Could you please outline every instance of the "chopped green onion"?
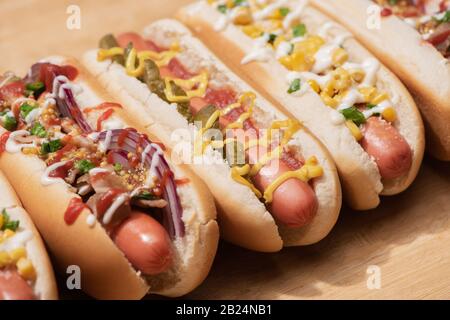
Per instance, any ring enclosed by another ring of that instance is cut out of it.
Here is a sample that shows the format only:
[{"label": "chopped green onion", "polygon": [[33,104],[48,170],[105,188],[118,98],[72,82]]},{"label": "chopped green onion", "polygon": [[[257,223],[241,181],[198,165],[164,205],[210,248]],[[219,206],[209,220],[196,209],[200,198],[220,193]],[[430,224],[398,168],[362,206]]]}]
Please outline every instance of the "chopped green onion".
[{"label": "chopped green onion", "polygon": [[23,119],[25,119],[32,110],[36,108],[36,107],[27,103],[25,103],[20,106],[20,113]]},{"label": "chopped green onion", "polygon": [[305,24],[299,24],[293,27],[293,36],[296,37],[300,37],[305,35],[307,31]]},{"label": "chopped green onion", "polygon": [[287,16],[290,11],[290,9],[286,7],[281,7],[279,10],[281,16],[283,17]]},{"label": "chopped green onion", "polygon": [[38,122],[36,122],[33,126],[30,131],[31,135],[33,135],[41,138],[45,138],[47,134],[47,133],[44,127]]},{"label": "chopped green onion", "polygon": [[239,6],[245,3],[247,1],[245,0],[235,0],[233,1],[234,5],[235,6]]},{"label": "chopped green onion", "polygon": [[269,38],[268,43],[273,44],[277,37],[277,35],[272,33],[270,35],[269,33]]},{"label": "chopped green onion", "polygon": [[147,191],[143,191],[143,192],[133,197],[134,199],[141,200],[154,200],[159,199],[154,195]]},{"label": "chopped green onion", "polygon": [[450,22],[450,10],[447,10],[443,17],[437,21],[440,23],[445,23]]},{"label": "chopped green onion", "polygon": [[341,112],[345,118],[345,119],[350,120],[351,120],[358,126],[366,122],[366,119],[363,113],[359,111],[355,106],[351,107],[341,110]]},{"label": "chopped green onion", "polygon": [[45,87],[44,83],[40,81],[36,81],[36,82],[26,84],[26,90],[31,91],[32,94],[36,97],[40,95],[45,89]]},{"label": "chopped green onion", "polygon": [[371,103],[367,104],[366,108],[367,107],[369,109],[371,109],[377,107],[377,105],[373,104],[369,104]]},{"label": "chopped green onion", "polygon": [[224,14],[226,13],[228,8],[227,7],[226,5],[219,5],[217,8],[218,11]]},{"label": "chopped green onion", "polygon": [[83,160],[77,161],[75,164],[75,168],[79,170],[81,174],[85,174],[89,172],[91,170],[95,168],[95,166],[91,161],[84,159]]},{"label": "chopped green onion", "polygon": [[3,126],[6,130],[10,131],[14,131],[17,127],[17,121],[14,117],[7,115],[5,115],[3,119]]},{"label": "chopped green onion", "polygon": [[297,79],[293,80],[287,92],[290,94],[295,92],[299,90],[300,90],[301,86],[301,81],[300,79]]},{"label": "chopped green onion", "polygon": [[42,144],[41,149],[41,154],[45,155],[49,153],[52,153],[58,151],[62,147],[60,139],[56,139]]},{"label": "chopped green onion", "polygon": [[10,217],[7,212],[6,209],[3,209],[2,214],[3,219],[3,223],[1,227],[1,230],[4,231],[8,229],[9,230],[15,231],[18,229],[20,222],[21,221],[15,220],[10,220]]},{"label": "chopped green onion", "polygon": [[113,166],[115,171],[118,172],[120,172],[123,168],[122,164],[118,163],[115,163]]}]

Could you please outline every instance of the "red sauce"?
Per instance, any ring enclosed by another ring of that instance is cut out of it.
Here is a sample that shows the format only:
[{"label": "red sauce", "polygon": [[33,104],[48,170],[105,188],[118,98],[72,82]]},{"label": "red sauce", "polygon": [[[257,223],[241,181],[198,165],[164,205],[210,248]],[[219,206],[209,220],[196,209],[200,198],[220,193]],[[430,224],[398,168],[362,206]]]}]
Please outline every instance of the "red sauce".
[{"label": "red sauce", "polygon": [[381,15],[382,17],[386,17],[391,16],[393,12],[392,11],[390,8],[383,8],[381,11]]},{"label": "red sauce", "polygon": [[48,63],[42,63],[40,66],[40,81],[44,82],[46,91],[51,92],[53,89],[53,83],[54,77],[59,76],[57,75],[62,75],[66,76],[70,80],[74,80],[78,74],[78,70],[74,67],[70,65],[60,66]]},{"label": "red sauce", "polygon": [[97,119],[97,131],[101,131],[102,123],[111,117],[114,112],[114,109],[112,108],[108,109]]},{"label": "red sauce", "polygon": [[129,164],[132,168],[136,168],[140,163],[141,162],[138,156],[134,154],[132,154],[129,158],[128,163],[129,161]]},{"label": "red sauce", "polygon": [[86,113],[90,113],[90,112],[102,110],[110,108],[122,108],[122,105],[118,103],[110,102],[105,102],[98,105],[99,106],[85,108],[83,111]]},{"label": "red sauce", "polygon": [[444,0],[442,0],[439,5],[440,11],[441,12],[443,12],[447,10],[447,8],[446,1]]},{"label": "red sauce", "polygon": [[188,79],[193,77],[194,75],[187,70],[179,61],[178,59],[175,58],[171,59],[168,66],[167,66],[173,76],[174,77],[184,79]]},{"label": "red sauce", "polygon": [[61,125],[61,119],[59,118],[50,118],[47,122],[48,125],[50,126]]},{"label": "red sauce", "polygon": [[121,130],[121,131],[118,137],[117,143],[119,147],[122,147],[130,132],[135,132],[136,130],[132,128],[128,128]]},{"label": "red sauce", "polygon": [[191,181],[187,178],[182,178],[184,179],[176,179],[174,180],[176,185],[178,186],[180,185],[184,185],[189,183]]},{"label": "red sauce", "polygon": [[68,152],[72,151],[75,147],[74,145],[70,144],[66,144],[64,147],[56,152],[54,157],[50,164],[49,165],[53,164],[57,162],[60,162],[64,155]]},{"label": "red sauce", "polygon": [[49,176],[53,178],[61,178],[63,179],[67,177],[68,176],[68,172],[73,168],[74,162],[75,161],[68,161],[65,165],[61,166],[49,173]]},{"label": "red sauce", "polygon": [[88,207],[83,203],[82,199],[78,198],[72,198],[68,206],[64,215],[64,219],[67,224],[69,225],[73,224],[84,209],[88,209]]},{"label": "red sauce", "polygon": [[111,206],[114,201],[119,195],[124,193],[126,191],[119,189],[112,188],[108,190],[108,191],[101,195],[97,202],[96,206],[98,218],[101,218],[104,214]]},{"label": "red sauce", "polygon": [[163,187],[165,187],[169,179],[173,177],[173,172],[168,170],[164,172],[162,178],[160,182],[160,186]]},{"label": "red sauce", "polygon": [[229,88],[219,89],[215,89],[208,87],[206,91],[205,100],[210,104],[212,104],[219,108],[224,108],[229,105],[238,101],[237,100],[236,94],[233,90]]},{"label": "red sauce", "polygon": [[7,131],[9,132],[6,132],[0,136],[0,156],[6,149],[6,144],[10,136],[11,132]]},{"label": "red sauce", "polygon": [[23,81],[19,80],[8,84],[1,87],[0,90],[0,101],[6,101],[10,103],[12,103],[15,99],[24,95],[25,86]]}]

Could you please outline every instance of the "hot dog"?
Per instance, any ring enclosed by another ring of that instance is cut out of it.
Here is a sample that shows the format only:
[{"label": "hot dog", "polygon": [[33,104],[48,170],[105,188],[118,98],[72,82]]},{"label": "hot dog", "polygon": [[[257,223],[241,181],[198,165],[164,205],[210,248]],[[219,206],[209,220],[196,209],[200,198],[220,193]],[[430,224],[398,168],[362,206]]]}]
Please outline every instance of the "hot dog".
[{"label": "hot dog", "polygon": [[[409,186],[417,174],[423,155],[424,143],[422,122],[412,98],[400,82],[354,40],[351,34],[308,5],[308,1],[268,0],[260,2],[252,1],[237,2],[215,1],[199,1],[182,9],[177,16],[184,22],[204,41],[235,70],[239,70],[245,78],[272,100],[276,102],[276,106],[298,118],[324,143],[334,157],[344,188],[344,194],[351,207],[362,210],[373,208],[379,204],[379,194],[397,194]],[[373,125],[383,119],[383,128]],[[401,164],[391,164],[401,157]]]},{"label": "hot dog", "polygon": [[[395,73],[407,85],[421,112],[426,125],[427,148],[432,155],[441,160],[450,161],[450,110],[448,102],[450,98],[450,0],[431,0],[423,1],[401,0],[396,1],[378,0],[342,0],[332,1],[312,0],[312,4],[344,25],[355,34],[359,41],[363,44]],[[367,29],[367,20],[375,27]]]},{"label": "hot dog", "polygon": [[0,300],[50,300],[57,299],[58,295],[54,276],[50,261],[40,236],[26,212],[21,206],[21,204],[9,183],[0,171],[0,190],[1,194],[0,199]]},{"label": "hot dog", "polygon": [[[111,102],[92,76],[74,60],[62,57],[51,57],[45,61],[34,64],[24,78],[12,77],[4,86],[19,88],[4,96],[2,113],[16,120],[9,127],[4,120],[1,130],[0,167],[9,178],[41,231],[62,270],[71,265],[78,265],[82,271],[82,288],[93,297],[113,299],[137,299],[150,292],[171,296],[183,295],[193,289],[206,277],[214,257],[218,240],[218,231],[213,200],[203,184],[184,167],[170,163],[168,150],[151,135],[151,131],[136,127],[124,113],[122,104]],[[13,273],[2,278],[2,283],[20,283]],[[17,295],[26,295],[26,287],[19,285]]]},{"label": "hot dog", "polygon": [[[131,32],[115,35],[109,34],[100,39],[100,50],[89,51],[84,57],[83,62],[118,101],[131,101],[127,112],[136,115],[135,120],[160,132],[162,141],[187,159],[193,169],[209,187],[219,207],[222,236],[227,240],[250,249],[267,252],[280,250],[282,246],[305,245],[319,241],[328,234],[335,222],[340,208],[340,187],[333,164],[326,151],[297,120],[288,118],[259,96],[244,82],[233,74],[179,23],[173,20],[161,20],[149,26],[143,36]],[[187,143],[188,148],[180,148],[180,141]],[[181,141],[176,137],[180,131]]]}]

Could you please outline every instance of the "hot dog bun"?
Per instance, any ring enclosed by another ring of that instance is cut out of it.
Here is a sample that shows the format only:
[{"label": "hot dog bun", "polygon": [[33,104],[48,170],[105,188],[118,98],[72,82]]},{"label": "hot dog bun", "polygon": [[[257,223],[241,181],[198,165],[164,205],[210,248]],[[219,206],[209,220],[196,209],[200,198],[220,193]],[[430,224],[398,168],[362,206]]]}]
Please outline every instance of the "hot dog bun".
[{"label": "hot dog bun", "polygon": [[[304,158],[315,155],[324,170],[324,175],[315,181],[314,186],[319,205],[316,217],[307,227],[290,229],[278,226],[265,206],[249,188],[238,183],[231,177],[231,170],[228,164],[222,163],[191,165],[196,174],[204,180],[215,197],[219,212],[219,220],[222,236],[228,241],[253,250],[268,252],[278,251],[284,246],[305,245],[314,243],[324,238],[335,224],[339,213],[341,200],[340,186],[334,164],[325,148],[303,127],[294,136],[291,143],[301,148],[301,153]],[[172,137],[173,130],[190,128],[186,120],[174,109],[156,95],[151,93],[146,85],[134,78],[127,75],[123,66],[107,61],[97,62],[97,50],[91,50],[84,55],[83,62],[89,70],[93,72],[102,85],[119,101],[126,105],[129,115],[158,135],[165,144],[173,146],[176,142]],[[218,83],[234,88],[237,92],[254,91],[248,85],[231,72],[197,39],[192,36],[189,30],[177,21],[167,19],[153,23],[145,29],[144,35],[151,35],[151,39],[160,45],[168,47],[176,39],[182,49],[177,58],[191,71],[207,70],[211,79]],[[286,117],[265,100],[257,95],[255,106],[255,117],[267,124],[273,119],[285,119]],[[208,154],[210,160],[217,159],[217,154]]]},{"label": "hot dog bun", "polygon": [[[399,80],[383,66],[377,72],[377,85],[392,96],[397,97],[398,102],[395,106],[398,116],[395,126],[407,141],[413,152],[412,166],[406,175],[389,181],[382,181],[378,168],[375,162],[357,142],[344,123],[335,123],[336,111],[325,105],[320,97],[312,90],[307,90],[299,97],[292,96],[287,91],[286,80],[288,71],[273,56],[262,62],[254,61],[244,65],[240,63],[253,47],[253,40],[230,22],[223,31],[217,32],[213,27],[222,14],[206,2],[202,1],[183,7],[177,16],[185,23],[211,48],[228,63],[233,70],[237,71],[280,109],[302,120],[306,126],[324,143],[334,158],[339,172],[347,202],[355,209],[364,210],[376,207],[380,203],[379,194],[388,195],[396,194],[406,189],[416,177],[423,155],[424,146],[423,125],[419,114],[411,97]],[[330,22],[328,18],[313,8],[306,6],[299,17],[313,35],[323,25]],[[343,43],[353,61],[361,62],[372,56],[350,36]],[[340,26],[333,24],[333,32],[340,35],[345,32]],[[289,2],[294,11],[296,2]]]},{"label": "hot dog bun", "polygon": [[322,11],[338,21],[354,33],[355,37],[385,63],[408,87],[422,113],[427,129],[427,148],[437,159],[450,161],[450,108],[448,102],[450,98],[450,63],[430,44],[424,41],[416,30],[394,15],[387,17],[380,17],[380,29],[367,28],[368,8],[377,5],[369,0],[339,0],[333,1],[311,0],[312,4]]},{"label": "hot dog bun", "polygon": [[[103,227],[98,222],[91,229],[86,222],[90,210],[84,210],[74,224],[68,226],[62,217],[71,199],[77,196],[62,180],[48,186],[43,186],[40,181],[46,165],[36,157],[15,153],[4,152],[0,158],[0,165],[20,195],[25,207],[29,208],[32,216],[41,231],[56,259],[60,268],[64,272],[68,265],[76,265],[80,267],[82,289],[95,298],[106,299],[140,299],[149,292],[170,296],[181,296],[192,290],[202,282],[207,275],[212,264],[216,252],[219,234],[215,216],[215,208],[213,199],[204,184],[189,171],[185,166],[169,164],[176,178],[187,178],[189,183],[178,186],[177,189],[183,209],[183,219],[186,229],[186,235],[181,239],[175,240],[173,244],[175,262],[172,268],[160,275],[142,277],[131,265],[108,235]],[[76,67],[79,73],[74,82],[81,87],[82,91],[76,98],[81,110],[112,99],[96,84],[95,79],[74,59],[56,56],[43,60],[58,65],[69,64]],[[115,122],[119,121],[124,127],[130,126],[142,132],[143,128],[131,122],[122,110],[116,109],[112,118]],[[88,122],[95,123],[95,116],[87,117]],[[149,134],[149,138],[156,142],[160,140]],[[170,153],[166,152],[165,159],[170,160]],[[23,170],[14,170],[14,168],[23,168]],[[95,251],[95,255],[89,253]]]},{"label": "hot dog bun", "polygon": [[0,210],[5,209],[11,219],[20,221],[19,226],[19,232],[26,231],[32,232],[32,237],[25,244],[25,248],[27,252],[27,256],[31,261],[36,272],[36,279],[32,289],[37,299],[48,300],[56,300],[58,297],[57,288],[52,266],[43,242],[36,228],[27,213],[22,207],[22,205],[15,192],[2,172],[0,172]]}]

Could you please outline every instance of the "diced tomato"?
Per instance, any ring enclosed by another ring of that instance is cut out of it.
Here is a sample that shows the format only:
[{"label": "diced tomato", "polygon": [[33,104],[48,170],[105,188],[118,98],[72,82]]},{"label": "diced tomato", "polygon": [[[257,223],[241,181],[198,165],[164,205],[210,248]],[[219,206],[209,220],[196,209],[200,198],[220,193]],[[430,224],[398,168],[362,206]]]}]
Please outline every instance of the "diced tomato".
[{"label": "diced tomato", "polygon": [[237,101],[236,94],[233,90],[228,88],[222,89],[216,89],[210,88],[208,87],[206,91],[205,100],[210,104],[212,104],[219,108],[224,108],[229,105],[236,102]]},{"label": "diced tomato", "polygon": [[173,76],[177,78],[186,79],[192,78],[194,75],[187,70],[179,61],[178,59],[174,58],[172,59],[171,59],[168,65],[168,67]]},{"label": "diced tomato", "polygon": [[49,165],[53,164],[57,162],[60,162],[64,155],[75,148],[75,146],[71,144],[66,144],[63,148],[57,151],[51,162]]},{"label": "diced tomato", "polygon": [[70,80],[74,80],[78,74],[78,70],[74,67],[70,65],[60,66],[48,63],[42,63],[40,66],[40,81],[44,82],[46,89],[46,91],[51,92],[53,89],[53,81],[56,76],[61,75],[66,76]]},{"label": "diced tomato", "polygon": [[133,43],[133,47],[138,51],[149,50],[157,52],[161,52],[163,50],[153,42],[150,40],[143,39],[139,34],[132,32],[121,33],[117,38],[117,42],[118,41],[120,47],[124,48],[131,42]]},{"label": "diced tomato", "polygon": [[16,99],[23,96],[24,94],[25,86],[23,81],[19,80],[8,84],[0,88],[0,101],[5,101],[9,103],[13,103],[15,99]]},{"label": "diced tomato", "polygon": [[382,17],[386,17],[391,16],[393,12],[392,11],[390,8],[384,8],[380,11],[382,12],[380,13]]}]

